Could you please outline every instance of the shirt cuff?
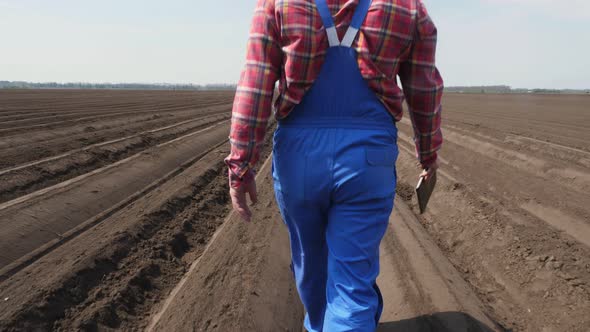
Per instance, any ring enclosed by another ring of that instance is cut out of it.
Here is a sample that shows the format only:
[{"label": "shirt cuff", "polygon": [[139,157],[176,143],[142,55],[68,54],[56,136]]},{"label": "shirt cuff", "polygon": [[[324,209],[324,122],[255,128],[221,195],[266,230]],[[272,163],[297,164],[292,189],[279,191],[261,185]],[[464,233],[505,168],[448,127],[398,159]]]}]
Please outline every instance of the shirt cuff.
[{"label": "shirt cuff", "polygon": [[245,172],[243,176],[240,176],[232,171],[230,168],[228,171],[228,174],[230,187],[237,189],[241,187],[242,185],[250,183],[252,181],[254,181],[255,177],[255,171],[251,169],[249,169]]},{"label": "shirt cuff", "polygon": [[433,153],[426,155],[424,155],[420,156],[420,165],[421,165],[423,169],[427,169],[436,162],[438,157],[436,152],[433,152]]}]

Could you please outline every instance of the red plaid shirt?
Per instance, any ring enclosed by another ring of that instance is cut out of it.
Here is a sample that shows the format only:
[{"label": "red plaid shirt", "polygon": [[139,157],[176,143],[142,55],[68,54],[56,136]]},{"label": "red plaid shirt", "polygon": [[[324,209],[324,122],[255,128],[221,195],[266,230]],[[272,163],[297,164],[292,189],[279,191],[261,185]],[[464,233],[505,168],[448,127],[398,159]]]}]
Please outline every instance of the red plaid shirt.
[{"label": "red plaid shirt", "polygon": [[[238,85],[233,108],[230,138],[232,146],[230,155],[225,160],[229,167],[232,186],[237,187],[243,181],[249,181],[253,174],[252,170],[259,158],[259,149],[264,139],[270,114],[275,82],[279,80],[279,95],[274,104],[276,119],[284,119],[301,100],[319,74],[328,46],[328,39],[314,0],[258,0],[252,24],[247,50],[247,60]],[[373,0],[368,14],[353,46],[359,55],[358,62],[362,74],[370,86],[398,122],[402,117],[402,105],[405,95],[414,129],[417,155],[421,164],[426,168],[435,161],[442,142],[440,127],[443,81],[435,65],[435,55],[437,31],[421,0]],[[345,34],[359,0],[327,0],[341,39]],[[403,92],[397,84],[398,75],[403,87]]]}]

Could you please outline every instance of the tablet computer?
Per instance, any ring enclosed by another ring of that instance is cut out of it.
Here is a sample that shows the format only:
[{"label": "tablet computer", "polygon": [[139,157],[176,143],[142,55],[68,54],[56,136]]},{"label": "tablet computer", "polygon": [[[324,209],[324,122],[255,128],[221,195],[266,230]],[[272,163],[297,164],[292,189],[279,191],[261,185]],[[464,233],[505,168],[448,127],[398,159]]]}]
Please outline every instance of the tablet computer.
[{"label": "tablet computer", "polygon": [[417,195],[420,212],[422,215],[425,211],[428,203],[436,184],[437,180],[437,173],[435,172],[426,181],[424,177],[420,177],[419,181],[416,187],[416,191]]}]

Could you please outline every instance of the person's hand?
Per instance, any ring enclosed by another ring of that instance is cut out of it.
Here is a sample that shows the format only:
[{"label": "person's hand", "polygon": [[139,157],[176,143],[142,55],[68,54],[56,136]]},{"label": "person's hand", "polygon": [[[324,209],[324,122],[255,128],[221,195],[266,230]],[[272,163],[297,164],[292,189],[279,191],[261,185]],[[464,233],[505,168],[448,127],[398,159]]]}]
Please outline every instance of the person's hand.
[{"label": "person's hand", "polygon": [[438,169],[439,167],[439,163],[437,159],[428,169],[423,169],[422,173],[420,174],[420,178],[424,178],[426,181],[429,180]]},{"label": "person's hand", "polygon": [[248,193],[253,205],[257,202],[257,194],[256,181],[252,180],[241,184],[238,188],[234,188],[230,186],[230,195],[232,202],[233,209],[240,214],[241,217],[244,221],[249,222],[251,221],[252,213],[247,203],[246,193]]}]

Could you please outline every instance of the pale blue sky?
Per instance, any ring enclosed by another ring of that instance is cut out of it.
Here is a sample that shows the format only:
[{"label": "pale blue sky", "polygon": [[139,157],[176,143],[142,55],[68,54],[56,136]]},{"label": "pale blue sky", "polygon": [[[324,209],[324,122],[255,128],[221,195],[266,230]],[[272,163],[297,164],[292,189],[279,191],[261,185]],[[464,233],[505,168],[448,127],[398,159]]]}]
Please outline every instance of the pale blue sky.
[{"label": "pale blue sky", "polygon": [[[244,60],[249,23],[256,0],[94,0],[0,0],[0,80],[22,80],[40,82],[109,82],[236,83]],[[570,88],[590,88],[590,0],[424,0],[439,29],[438,64],[447,86],[456,85],[506,84],[516,87]]]}]

